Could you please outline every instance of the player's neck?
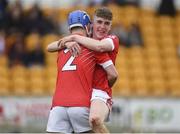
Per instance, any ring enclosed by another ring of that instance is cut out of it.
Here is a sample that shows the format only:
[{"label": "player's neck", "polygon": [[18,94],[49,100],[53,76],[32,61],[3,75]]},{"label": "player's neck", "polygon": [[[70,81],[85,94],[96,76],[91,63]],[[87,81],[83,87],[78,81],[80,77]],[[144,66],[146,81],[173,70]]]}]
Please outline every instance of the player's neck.
[{"label": "player's neck", "polygon": [[72,34],[77,34],[82,36],[86,36],[86,34],[85,30],[79,29],[74,29],[72,32]]}]

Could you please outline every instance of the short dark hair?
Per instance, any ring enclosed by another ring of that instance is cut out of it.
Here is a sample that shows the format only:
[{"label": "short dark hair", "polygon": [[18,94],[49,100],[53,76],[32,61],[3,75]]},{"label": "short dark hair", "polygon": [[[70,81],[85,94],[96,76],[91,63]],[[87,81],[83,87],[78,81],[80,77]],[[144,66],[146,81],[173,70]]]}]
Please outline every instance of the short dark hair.
[{"label": "short dark hair", "polygon": [[113,18],[113,15],[110,9],[106,7],[102,7],[97,9],[96,8],[94,15],[98,17],[99,17],[110,20],[110,22]]}]

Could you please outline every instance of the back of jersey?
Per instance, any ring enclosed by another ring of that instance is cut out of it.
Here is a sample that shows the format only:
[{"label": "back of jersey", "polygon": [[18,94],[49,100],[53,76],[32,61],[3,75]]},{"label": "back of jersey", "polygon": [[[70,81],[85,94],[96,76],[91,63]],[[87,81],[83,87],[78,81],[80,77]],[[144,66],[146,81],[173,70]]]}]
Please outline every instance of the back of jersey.
[{"label": "back of jersey", "polygon": [[61,51],[59,51],[58,55],[57,64],[58,72],[56,86],[56,90],[53,98],[53,102],[52,106],[71,106],[81,107],[81,106],[85,107],[89,107],[92,87],[92,81],[96,62],[95,61],[94,53],[86,48],[82,48],[82,50],[81,54],[77,57],[73,57],[70,52],[66,49]]}]

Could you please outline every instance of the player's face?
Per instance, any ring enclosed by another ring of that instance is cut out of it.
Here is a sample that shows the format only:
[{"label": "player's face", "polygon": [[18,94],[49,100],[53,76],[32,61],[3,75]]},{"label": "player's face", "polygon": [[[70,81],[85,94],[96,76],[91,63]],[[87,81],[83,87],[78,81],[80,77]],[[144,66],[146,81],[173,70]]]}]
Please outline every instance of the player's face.
[{"label": "player's face", "polygon": [[95,16],[94,18],[93,25],[93,38],[97,39],[101,39],[108,35],[109,31],[110,31],[112,22],[109,20],[99,17]]}]

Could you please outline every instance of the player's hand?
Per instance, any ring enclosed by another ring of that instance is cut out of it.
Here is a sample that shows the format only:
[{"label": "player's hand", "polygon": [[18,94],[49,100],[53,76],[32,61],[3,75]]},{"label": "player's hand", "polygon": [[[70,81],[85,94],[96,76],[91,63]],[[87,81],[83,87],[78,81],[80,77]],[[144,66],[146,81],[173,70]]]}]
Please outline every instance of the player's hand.
[{"label": "player's hand", "polygon": [[71,42],[72,40],[71,36],[72,37],[70,34],[69,36],[63,37],[61,40],[61,45],[64,46],[67,42]]},{"label": "player's hand", "polygon": [[66,44],[65,42],[66,49],[67,47],[70,51],[72,56],[77,57],[81,52],[81,48],[77,42],[67,42]]},{"label": "player's hand", "polygon": [[64,47],[61,42],[62,42],[62,39],[60,39],[59,41],[58,39],[57,46],[60,50],[61,46],[63,48]]}]

